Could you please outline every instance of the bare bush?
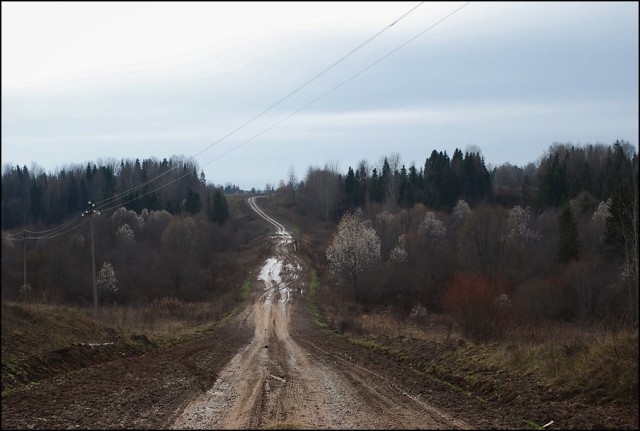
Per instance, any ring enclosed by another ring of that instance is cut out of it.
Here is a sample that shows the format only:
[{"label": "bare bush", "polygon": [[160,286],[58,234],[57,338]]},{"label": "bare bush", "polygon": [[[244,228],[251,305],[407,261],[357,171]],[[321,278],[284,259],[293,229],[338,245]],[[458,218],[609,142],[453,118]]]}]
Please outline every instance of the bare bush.
[{"label": "bare bush", "polygon": [[477,342],[484,342],[500,337],[506,327],[510,317],[511,305],[505,286],[500,283],[491,281],[487,278],[480,275],[467,275],[455,274],[443,298],[445,310],[450,313],[461,329],[464,335]]},{"label": "bare bush", "polygon": [[412,320],[414,320],[419,323],[424,324],[426,321],[428,315],[427,310],[422,304],[418,303],[417,304],[413,306],[409,315]]}]

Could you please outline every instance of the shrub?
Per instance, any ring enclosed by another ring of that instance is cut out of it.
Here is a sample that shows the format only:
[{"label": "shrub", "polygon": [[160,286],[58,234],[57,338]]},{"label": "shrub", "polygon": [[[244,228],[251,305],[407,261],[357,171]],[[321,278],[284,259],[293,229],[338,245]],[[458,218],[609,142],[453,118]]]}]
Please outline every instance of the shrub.
[{"label": "shrub", "polygon": [[485,342],[500,337],[509,322],[511,307],[511,301],[505,285],[499,282],[492,282],[487,278],[478,274],[469,275],[463,274],[456,274],[451,280],[443,296],[443,304],[446,310],[455,320],[464,335],[477,342]]},{"label": "shrub", "polygon": [[574,317],[577,298],[574,290],[559,276],[550,276],[542,278],[528,280],[519,285],[514,293],[515,308],[518,310],[516,314],[521,322],[533,319],[534,320],[545,319],[569,321]]}]

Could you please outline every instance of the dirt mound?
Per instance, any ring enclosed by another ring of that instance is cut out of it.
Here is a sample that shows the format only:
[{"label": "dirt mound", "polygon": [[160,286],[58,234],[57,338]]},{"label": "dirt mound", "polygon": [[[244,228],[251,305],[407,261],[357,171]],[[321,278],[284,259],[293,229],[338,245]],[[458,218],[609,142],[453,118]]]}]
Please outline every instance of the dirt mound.
[{"label": "dirt mound", "polygon": [[94,365],[140,354],[154,347],[152,343],[143,335],[129,341],[123,338],[115,329],[106,327],[79,314],[77,310],[34,305],[2,304],[2,392],[13,390],[27,384]]}]

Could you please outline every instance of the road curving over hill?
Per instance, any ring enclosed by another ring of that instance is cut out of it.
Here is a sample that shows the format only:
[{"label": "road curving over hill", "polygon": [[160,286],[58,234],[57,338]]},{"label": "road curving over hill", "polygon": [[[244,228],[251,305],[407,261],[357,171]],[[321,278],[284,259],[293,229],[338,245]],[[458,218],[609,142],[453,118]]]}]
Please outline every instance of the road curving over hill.
[{"label": "road curving over hill", "polygon": [[279,426],[288,426],[298,428],[364,429],[419,428],[471,428],[468,424],[412,396],[394,383],[390,378],[332,354],[305,337],[305,333],[292,318],[292,308],[303,306],[308,273],[304,261],[296,255],[293,238],[283,225],[265,213],[258,204],[256,196],[247,201],[257,214],[275,229],[271,237],[272,253],[258,270],[259,292],[242,317],[254,325],[253,337],[248,345],[244,346],[222,370],[211,388],[191,401],[170,425],[173,429],[210,429],[214,428],[239,429]]}]

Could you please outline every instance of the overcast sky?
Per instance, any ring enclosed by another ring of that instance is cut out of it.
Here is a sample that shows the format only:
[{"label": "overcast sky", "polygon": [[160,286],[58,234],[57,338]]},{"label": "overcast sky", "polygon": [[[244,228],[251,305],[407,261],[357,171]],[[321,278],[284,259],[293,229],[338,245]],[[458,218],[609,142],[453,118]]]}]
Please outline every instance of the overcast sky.
[{"label": "overcast sky", "polygon": [[[454,148],[480,147],[487,163],[497,166],[507,162],[520,166],[536,161],[555,142],[581,144],[612,143],[619,138],[638,147],[638,48],[638,2],[447,2],[441,3],[397,2],[2,2],[2,164],[37,165],[50,173],[66,166],[113,159],[169,158],[176,155],[194,159],[210,182],[259,189],[287,178],[291,167],[301,180],[310,166],[337,165],[342,173],[363,159],[375,167],[383,157],[397,152],[402,164],[421,166],[434,148],[452,155]],[[270,107],[377,34],[375,38],[304,88],[260,116]]]}]

